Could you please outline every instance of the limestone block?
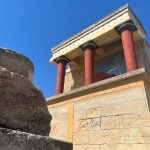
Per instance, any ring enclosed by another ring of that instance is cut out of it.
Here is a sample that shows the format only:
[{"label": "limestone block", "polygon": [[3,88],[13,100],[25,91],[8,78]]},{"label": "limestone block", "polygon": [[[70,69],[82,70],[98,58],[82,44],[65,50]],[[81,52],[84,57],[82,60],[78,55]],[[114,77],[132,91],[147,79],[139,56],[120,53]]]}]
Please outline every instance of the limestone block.
[{"label": "limestone block", "polygon": [[101,116],[119,115],[120,114],[131,113],[140,112],[149,111],[148,105],[147,104],[147,100],[145,99],[135,99],[137,100],[127,101],[126,101],[119,103],[112,104],[103,106],[103,109],[102,107],[100,114],[101,112]]},{"label": "limestone block", "polygon": [[48,111],[46,104],[46,101],[42,93],[38,88],[33,85],[31,81],[27,78],[19,74],[11,72],[4,68],[0,67],[0,126],[12,129],[15,129],[31,133],[43,135],[49,135],[50,130],[50,126],[51,116]]},{"label": "limestone block", "polygon": [[50,107],[48,108],[51,115],[53,116],[61,114],[65,114],[68,113],[68,105],[61,105],[54,107]]},{"label": "limestone block", "polygon": [[88,104],[87,101],[81,100],[80,101],[76,101],[74,105],[74,109],[75,113],[76,111],[80,111],[86,109],[87,109]]},{"label": "limestone block", "polygon": [[95,131],[96,132],[91,132],[89,133],[89,137],[90,141],[89,139],[89,144],[118,144],[120,140],[120,131],[118,130],[101,130],[97,132]]},{"label": "limestone block", "polygon": [[112,145],[107,144],[103,144],[99,146],[99,149],[102,150],[117,150],[117,146],[119,145],[115,144],[110,144]]},{"label": "limestone block", "polygon": [[95,108],[100,106],[100,97],[98,96],[93,96],[93,94],[89,94],[91,95],[85,95],[82,97],[80,97],[79,101],[76,101],[74,107],[75,105],[74,110],[77,111],[85,109]]},{"label": "limestone block", "polygon": [[148,146],[148,149],[146,150],[150,150],[150,144],[146,145]]},{"label": "limestone block", "polygon": [[100,150],[102,149],[99,149],[99,145],[74,145],[73,148],[73,150]]},{"label": "limestone block", "polygon": [[110,145],[123,144],[149,144],[150,142],[150,127],[145,127],[141,128],[136,128],[122,129],[104,130],[89,132],[89,144],[94,145],[96,145],[101,144],[99,145],[106,144]]},{"label": "limestone block", "polygon": [[71,143],[64,142],[52,139],[45,136],[43,136],[32,134],[27,133],[14,130],[7,129],[1,128],[0,129],[0,150],[72,150],[72,146],[73,147]]},{"label": "limestone block", "polygon": [[101,121],[100,118],[90,118],[92,119],[87,119],[87,129],[90,133],[92,131],[96,131],[100,130]]},{"label": "limestone block", "polygon": [[147,145],[145,144],[121,144],[111,145],[103,144],[105,145],[100,145],[100,150],[147,150]]},{"label": "limestone block", "polygon": [[102,106],[105,105],[116,103],[133,100],[138,99],[142,99],[146,98],[145,88],[142,86],[136,86],[138,87],[134,87],[125,89],[110,93],[103,95],[101,95],[100,105]]},{"label": "limestone block", "polygon": [[105,117],[102,117],[101,120],[101,129],[116,129],[120,128],[119,120],[119,116],[109,116]]},{"label": "limestone block", "polygon": [[95,95],[95,93],[93,94],[87,95],[87,96],[85,100],[86,105],[87,103],[87,108],[86,106],[87,109],[94,108],[98,108],[100,106],[101,96]]},{"label": "limestone block", "polygon": [[87,118],[93,118],[100,117],[100,113],[102,108],[98,107],[94,107],[96,108],[91,108],[87,109]]},{"label": "limestone block", "polygon": [[89,137],[89,133],[85,131],[83,132],[78,132],[73,134],[73,141],[75,145],[78,144],[76,145],[83,144],[84,145],[89,143],[89,138],[91,140]]},{"label": "limestone block", "polygon": [[117,150],[113,148],[115,147],[112,145],[111,146],[107,144],[103,144],[99,146],[99,150],[113,150]]},{"label": "limestone block", "polygon": [[87,145],[73,145],[73,150],[86,150],[87,149]]},{"label": "limestone block", "polygon": [[124,128],[139,127],[150,127],[150,112],[146,112],[142,113],[132,114],[121,115],[119,116],[119,120],[120,128]]},{"label": "limestone block", "polygon": [[0,66],[4,68],[6,68],[11,71],[15,73],[21,74],[22,75],[30,79],[31,80],[33,79],[33,75],[34,69],[33,63],[26,57],[21,54],[8,49],[0,48]]},{"label": "limestone block", "polygon": [[91,132],[89,133],[89,137],[90,141],[89,139],[89,144],[96,145],[101,144],[105,144],[105,137],[103,131],[102,130],[98,132],[97,131]]},{"label": "limestone block", "polygon": [[147,150],[147,145],[145,144],[146,145],[142,144],[119,144],[118,143],[117,148],[116,150]]},{"label": "limestone block", "polygon": [[121,132],[120,143],[132,144],[136,143],[135,144],[137,143],[142,144],[150,144],[150,127],[142,127],[140,128],[135,128],[123,129],[119,132]]},{"label": "limestone block", "polygon": [[87,145],[85,150],[99,150],[99,145]]},{"label": "limestone block", "polygon": [[88,119],[75,121],[74,126],[74,132],[89,131],[89,132],[92,131],[96,131],[100,130],[100,122],[101,124],[100,118],[90,118],[92,119]]},{"label": "limestone block", "polygon": [[86,109],[85,109],[78,111],[74,111],[74,120],[79,120],[88,118],[87,117],[87,113]]},{"label": "limestone block", "polygon": [[117,129],[122,128],[120,129],[124,128],[143,127],[150,127],[150,113],[148,112],[144,112],[142,113],[137,113],[125,114],[121,115],[113,116],[102,117],[101,122],[101,128],[104,129]]},{"label": "limestone block", "polygon": [[80,120],[74,121],[74,127],[73,131],[74,133],[77,132],[87,131],[87,119],[83,119],[85,120]]},{"label": "limestone block", "polygon": [[120,139],[120,130],[116,129],[112,130],[103,130],[103,132],[105,139],[105,143],[110,144],[118,144]]},{"label": "limestone block", "polygon": [[53,123],[55,124],[51,123],[51,131],[49,136],[52,138],[54,138],[60,140],[67,141],[67,130],[68,132],[67,128],[68,130],[68,126],[67,122],[63,122],[59,123]]},{"label": "limestone block", "polygon": [[68,114],[59,114],[57,115],[53,115],[52,118],[52,123],[51,121],[52,124],[56,123],[57,124],[62,122],[66,122],[67,124],[68,120]]},{"label": "limestone block", "polygon": [[146,70],[150,72],[149,68],[150,68],[149,49],[148,51],[149,47],[148,43],[144,40],[141,40],[137,42],[136,43],[135,47],[136,45],[136,53],[137,57],[138,67],[140,68],[144,67]]}]

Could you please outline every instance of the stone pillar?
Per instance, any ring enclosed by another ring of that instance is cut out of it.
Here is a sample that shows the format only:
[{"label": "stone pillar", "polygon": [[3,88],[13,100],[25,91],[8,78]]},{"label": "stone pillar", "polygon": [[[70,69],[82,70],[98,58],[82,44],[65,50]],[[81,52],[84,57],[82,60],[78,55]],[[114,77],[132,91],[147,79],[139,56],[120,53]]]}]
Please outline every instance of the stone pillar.
[{"label": "stone pillar", "polygon": [[133,37],[133,32],[136,31],[136,28],[134,24],[132,23],[126,23],[122,24],[122,25],[117,28],[119,29],[117,29],[121,36],[124,52],[125,59],[126,63],[127,70],[128,72],[131,71],[138,69],[137,60],[136,56],[135,45]]},{"label": "stone pillar", "polygon": [[65,72],[66,65],[69,61],[69,59],[64,56],[62,56],[58,58],[54,61],[57,63],[57,74],[56,89],[56,95],[63,93],[64,88],[64,84]]},{"label": "stone pillar", "polygon": [[83,44],[81,47],[84,52],[84,56],[85,72],[85,85],[88,85],[93,83],[94,81],[94,51],[96,50],[97,46],[94,42],[90,42]]}]

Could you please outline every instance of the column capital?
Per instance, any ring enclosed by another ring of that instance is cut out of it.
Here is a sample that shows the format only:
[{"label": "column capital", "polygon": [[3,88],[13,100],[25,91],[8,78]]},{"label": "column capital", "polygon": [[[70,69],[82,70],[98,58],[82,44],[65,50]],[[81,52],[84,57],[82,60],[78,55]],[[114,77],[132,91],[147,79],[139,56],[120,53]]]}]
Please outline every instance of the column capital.
[{"label": "column capital", "polygon": [[54,60],[57,64],[62,62],[66,64],[70,62],[70,58],[69,60],[68,58],[64,56],[61,56],[59,57]]},{"label": "column capital", "polygon": [[124,31],[128,30],[133,32],[137,30],[137,28],[133,22],[131,21],[124,23],[118,27],[116,29],[119,34],[120,34]]},{"label": "column capital", "polygon": [[85,43],[79,47],[83,50],[83,51],[87,49],[96,50],[98,47],[96,43],[92,41],[88,41],[90,42]]}]

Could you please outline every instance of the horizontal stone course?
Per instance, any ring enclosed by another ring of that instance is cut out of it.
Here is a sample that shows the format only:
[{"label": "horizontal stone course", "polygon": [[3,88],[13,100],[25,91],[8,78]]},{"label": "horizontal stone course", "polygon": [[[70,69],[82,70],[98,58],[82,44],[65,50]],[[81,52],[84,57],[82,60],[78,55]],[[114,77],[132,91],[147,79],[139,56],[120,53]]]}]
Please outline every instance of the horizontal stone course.
[{"label": "horizontal stone course", "polygon": [[120,144],[112,145],[108,145],[104,144],[106,145],[100,145],[99,149],[100,148],[99,150],[148,150],[147,147],[148,149],[148,145],[146,144]]},{"label": "horizontal stone course", "polygon": [[32,134],[27,133],[14,130],[7,129],[5,128],[1,128],[0,126],[0,150],[72,150],[72,144],[70,143],[64,142],[57,140],[52,139],[45,136],[43,136]]},{"label": "horizontal stone course", "polygon": [[73,150],[149,150],[149,145],[145,144],[117,144],[109,145],[106,144],[102,145],[74,145]]},{"label": "horizontal stone course", "polygon": [[89,131],[91,132],[83,131],[79,131],[81,132],[74,133],[74,144],[79,145],[88,144],[93,145],[110,144],[145,144],[150,144],[150,127],[140,127],[142,128],[138,128],[120,129],[103,130],[95,131]]},{"label": "horizontal stone course", "polygon": [[30,79],[31,81],[33,78],[34,68],[33,64],[28,58],[21,54],[11,50],[4,48],[0,48],[0,66],[4,67],[2,68],[7,68],[9,71],[20,74]]},{"label": "horizontal stone course", "polygon": [[[116,103],[111,104],[102,106],[96,107],[86,109],[85,106],[83,107],[85,108],[78,110],[80,111],[75,111],[74,119],[77,120],[89,118],[93,118],[107,116],[115,115],[126,114],[130,113],[141,112],[148,111],[149,109],[149,107],[147,105],[147,101],[144,97],[143,99],[135,99],[127,101]],[[84,102],[82,102],[83,104],[88,105],[85,100]],[[74,104],[77,105],[74,107],[78,107],[78,103]],[[80,106],[80,101],[79,103],[79,108]],[[90,105],[88,106],[90,107]]]},{"label": "horizontal stone course", "polygon": [[126,114],[114,116],[102,117],[101,120],[101,129],[113,129],[126,128],[141,127],[150,127],[150,113],[148,112],[143,112],[141,113],[136,113]]}]

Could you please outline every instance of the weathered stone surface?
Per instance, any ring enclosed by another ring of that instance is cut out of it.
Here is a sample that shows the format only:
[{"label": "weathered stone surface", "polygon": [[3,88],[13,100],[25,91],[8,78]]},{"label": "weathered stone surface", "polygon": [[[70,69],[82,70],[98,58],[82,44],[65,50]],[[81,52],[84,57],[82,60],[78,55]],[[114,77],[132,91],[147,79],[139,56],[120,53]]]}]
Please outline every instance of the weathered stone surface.
[{"label": "weathered stone surface", "polygon": [[87,146],[88,145],[73,145],[73,150],[86,150]]},{"label": "weathered stone surface", "polygon": [[45,135],[49,135],[50,129],[50,123],[51,117],[49,113],[46,105],[46,101],[43,96],[43,95],[39,89],[33,85],[31,81],[27,78],[19,74],[11,72],[4,68],[0,67],[0,126],[13,129],[17,129],[23,131],[36,134]]},{"label": "weathered stone surface", "polygon": [[104,129],[116,129],[120,128],[119,120],[119,116],[108,116],[106,117],[102,117],[101,120],[101,128]]},{"label": "weathered stone surface", "polygon": [[123,143],[130,144],[134,143],[137,144],[135,143],[144,144],[150,144],[150,127],[142,127],[140,128],[136,128],[122,129],[120,134],[121,134],[120,142],[118,143]]},{"label": "weathered stone surface", "polygon": [[26,57],[21,54],[8,49],[0,48],[0,66],[4,67],[5,68],[6,68],[11,71],[22,75],[30,79],[31,81],[33,77],[34,68],[33,63]]},{"label": "weathered stone surface", "polygon": [[88,118],[87,117],[87,113],[86,109],[82,109],[84,110],[76,111],[75,110],[74,116],[74,120],[79,120]]},{"label": "weathered stone surface", "polygon": [[68,125],[66,122],[61,122],[57,123],[57,124],[52,122],[51,125],[51,131],[49,136],[56,139],[64,141],[67,141]]},{"label": "weathered stone surface", "polygon": [[147,145],[145,144],[115,144],[111,145],[103,144],[105,145],[100,145],[99,149],[100,148],[99,150],[148,150],[147,147]]},{"label": "weathered stone surface", "polygon": [[[144,77],[135,75],[136,78],[123,78],[119,81],[113,82],[114,86],[112,88],[109,82],[103,84],[105,88],[103,89],[101,88],[100,83],[104,82],[104,81],[85,87],[80,88],[67,93],[64,93],[59,96],[52,97],[50,104],[48,101],[48,106],[58,110],[61,105],[68,104],[73,101],[74,105],[73,124],[73,142],[75,150],[87,150],[89,147],[93,150],[98,148],[99,145],[99,150],[148,150],[149,142],[150,141],[149,136],[150,121],[149,102],[150,96],[148,79],[146,75]],[[94,85],[100,85],[94,91]],[[147,82],[148,86],[146,92],[145,82]],[[72,123],[68,122],[68,126]],[[53,118],[57,117],[55,114]],[[68,116],[70,115],[68,111]],[[72,132],[71,130],[68,131]]]},{"label": "weathered stone surface", "polygon": [[73,138],[74,144],[84,144],[82,145],[87,144],[89,143],[89,133],[87,132],[77,132],[79,133],[74,133]]},{"label": "weathered stone surface", "polygon": [[146,112],[142,113],[132,114],[127,114],[119,116],[119,120],[120,128],[129,128],[133,127],[131,128],[136,127],[150,127],[150,112]]},{"label": "weathered stone surface", "polygon": [[143,99],[138,99],[127,101],[122,102],[120,103],[116,103],[108,105],[106,105],[102,108],[100,114],[101,112],[101,116],[119,115],[121,114],[132,113],[140,112],[149,111],[149,108],[147,104],[146,105],[147,101],[144,97]]},{"label": "weathered stone surface", "polygon": [[14,130],[7,129],[3,128],[0,128],[0,150],[72,150],[72,144],[65,142],[60,141],[48,138],[48,137],[32,134],[21,132]]},{"label": "weathered stone surface", "polygon": [[87,118],[91,118],[100,117],[101,112],[100,114],[102,108],[98,107],[94,107],[96,108],[91,108],[87,109]]},{"label": "weathered stone surface", "polygon": [[110,144],[118,144],[120,140],[120,131],[118,130],[101,130],[99,131],[90,132],[89,134],[89,137],[90,141],[89,139],[89,144],[98,144],[96,145],[101,144],[107,144],[105,143]]},{"label": "weathered stone surface", "polygon": [[106,144],[102,145],[75,145],[73,146],[73,150],[149,150],[149,148],[147,144],[115,144],[107,145],[109,144]]},{"label": "weathered stone surface", "polygon": [[97,131],[100,130],[100,125],[101,123],[100,118],[90,118],[92,119],[79,120],[74,122],[74,132],[89,131],[89,132],[93,131]]}]

